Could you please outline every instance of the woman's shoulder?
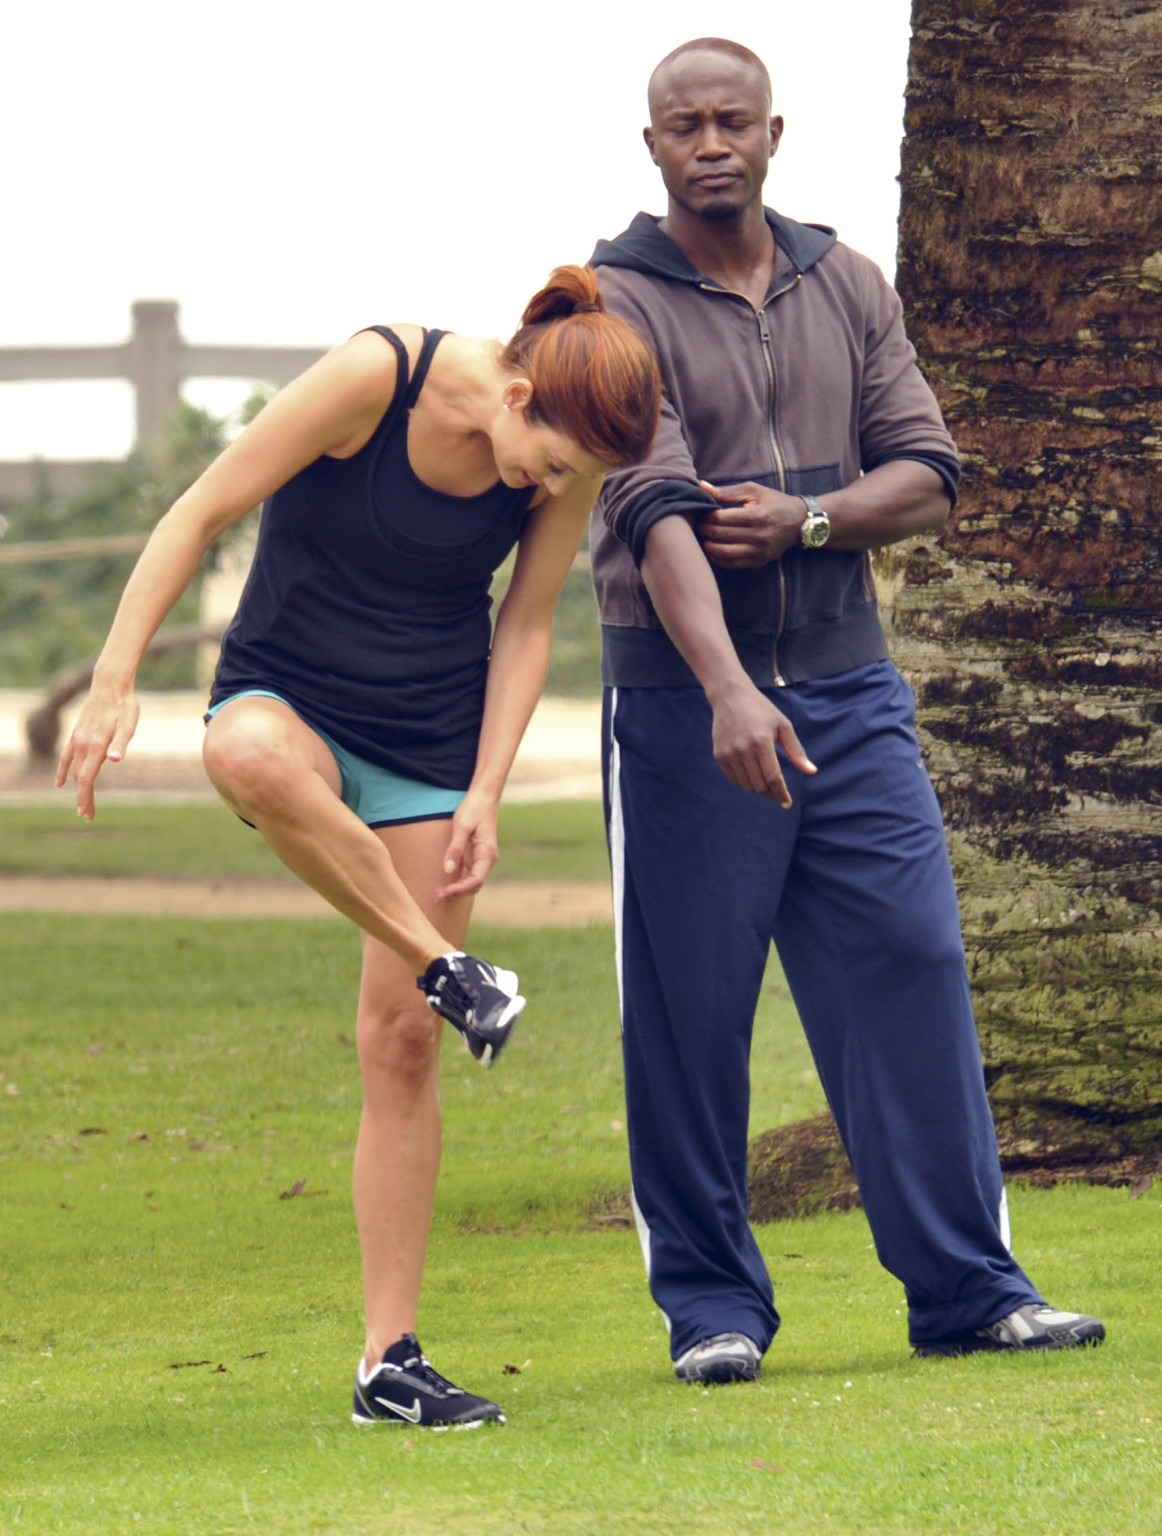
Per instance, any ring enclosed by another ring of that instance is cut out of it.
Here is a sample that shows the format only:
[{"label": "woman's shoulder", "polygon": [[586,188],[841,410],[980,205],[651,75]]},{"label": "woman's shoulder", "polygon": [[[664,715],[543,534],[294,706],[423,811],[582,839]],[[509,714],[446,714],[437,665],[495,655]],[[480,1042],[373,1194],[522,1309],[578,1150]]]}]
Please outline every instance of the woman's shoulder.
[{"label": "woman's shoulder", "polygon": [[368,327],[356,333],[334,349],[331,355],[339,369],[354,381],[361,379],[394,383],[399,365],[398,343],[407,355],[409,368],[413,368],[423,345],[424,330],[421,326],[405,323],[395,323],[376,327]]}]

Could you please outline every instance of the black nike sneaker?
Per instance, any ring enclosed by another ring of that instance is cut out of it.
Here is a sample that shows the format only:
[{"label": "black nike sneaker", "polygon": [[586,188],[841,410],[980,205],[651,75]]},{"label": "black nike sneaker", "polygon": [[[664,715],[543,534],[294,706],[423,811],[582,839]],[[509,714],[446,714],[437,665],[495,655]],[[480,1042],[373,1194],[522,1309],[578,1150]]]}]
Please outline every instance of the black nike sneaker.
[{"label": "black nike sneaker", "polygon": [[429,1006],[457,1028],[464,1037],[474,1058],[487,1068],[504,1047],[527,1001],[517,991],[519,983],[516,973],[498,968],[463,952],[452,952],[433,961],[423,975],[417,978],[417,986],[425,995]]},{"label": "black nike sneaker", "polygon": [[409,1424],[438,1431],[453,1429],[476,1429],[487,1423],[505,1424],[505,1415],[494,1402],[461,1390],[439,1374],[426,1359],[415,1335],[408,1332],[386,1350],[381,1364],[368,1374],[364,1360],[360,1362],[355,1382],[352,1420],[357,1426],[375,1423]]},{"label": "black nike sneaker", "polygon": [[1014,1352],[1065,1348],[1099,1344],[1105,1337],[1105,1327],[1098,1318],[1088,1315],[1059,1311],[1044,1304],[1027,1304],[985,1327],[950,1335],[915,1346],[913,1353],[919,1357],[942,1356],[947,1357],[982,1351],[1005,1351]]}]

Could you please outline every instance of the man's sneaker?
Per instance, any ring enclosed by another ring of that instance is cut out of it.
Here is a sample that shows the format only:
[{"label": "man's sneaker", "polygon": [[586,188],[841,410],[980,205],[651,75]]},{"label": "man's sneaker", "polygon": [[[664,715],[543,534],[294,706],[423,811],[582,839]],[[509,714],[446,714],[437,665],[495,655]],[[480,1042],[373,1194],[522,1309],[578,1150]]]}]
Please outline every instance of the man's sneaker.
[{"label": "man's sneaker", "polygon": [[1082,1314],[1058,1311],[1044,1304],[1027,1304],[984,1328],[967,1331],[917,1345],[913,1352],[918,1356],[955,1356],[980,1351],[1000,1351],[1058,1349],[1100,1343],[1105,1337],[1105,1328],[1098,1318]]},{"label": "man's sneaker", "polygon": [[723,1332],[700,1341],[674,1361],[674,1371],[679,1381],[702,1383],[729,1383],[756,1379],[761,1372],[761,1351],[753,1340],[741,1332]]},{"label": "man's sneaker", "polygon": [[485,1423],[505,1424],[505,1415],[494,1402],[461,1390],[439,1374],[424,1356],[415,1334],[407,1333],[386,1350],[381,1364],[368,1374],[364,1360],[360,1362],[355,1382],[352,1421],[358,1425],[377,1423],[404,1423],[436,1430],[480,1428]]},{"label": "man's sneaker", "polygon": [[431,1008],[456,1027],[463,1034],[473,1057],[488,1067],[503,1048],[526,1001],[517,991],[519,984],[516,973],[502,969],[462,952],[454,952],[437,958],[416,982]]}]

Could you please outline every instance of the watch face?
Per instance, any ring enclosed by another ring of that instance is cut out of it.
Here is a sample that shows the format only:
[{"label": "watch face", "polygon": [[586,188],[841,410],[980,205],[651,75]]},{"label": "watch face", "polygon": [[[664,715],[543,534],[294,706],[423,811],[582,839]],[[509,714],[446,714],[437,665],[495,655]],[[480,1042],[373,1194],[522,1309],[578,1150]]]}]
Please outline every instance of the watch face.
[{"label": "watch face", "polygon": [[803,545],[808,548],[819,548],[826,544],[830,531],[829,521],[825,518],[809,518],[801,530],[801,536]]}]

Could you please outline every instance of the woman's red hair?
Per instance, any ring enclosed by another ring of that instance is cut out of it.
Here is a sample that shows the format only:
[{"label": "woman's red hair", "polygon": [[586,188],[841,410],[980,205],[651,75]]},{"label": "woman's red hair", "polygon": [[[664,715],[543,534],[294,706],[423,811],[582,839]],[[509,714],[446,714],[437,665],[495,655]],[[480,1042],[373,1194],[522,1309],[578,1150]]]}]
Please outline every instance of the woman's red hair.
[{"label": "woman's red hair", "polygon": [[530,379],[533,389],[526,418],[563,432],[589,454],[616,468],[639,462],[648,452],[657,426],[663,385],[652,350],[631,324],[606,312],[593,268],[568,265],[553,270],[547,284],[528,302],[521,325],[502,354],[501,365]]}]

